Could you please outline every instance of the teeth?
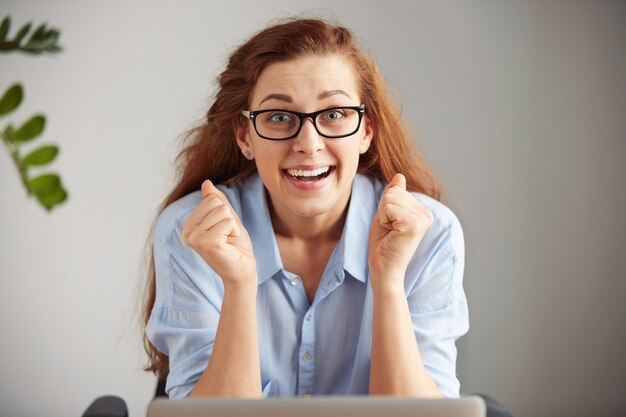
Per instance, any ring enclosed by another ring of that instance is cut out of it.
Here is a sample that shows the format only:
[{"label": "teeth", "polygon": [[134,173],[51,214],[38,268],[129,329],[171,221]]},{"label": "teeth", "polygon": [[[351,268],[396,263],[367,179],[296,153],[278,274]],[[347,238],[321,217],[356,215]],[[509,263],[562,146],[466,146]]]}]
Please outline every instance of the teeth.
[{"label": "teeth", "polygon": [[329,171],[330,167],[328,166],[324,166],[326,167],[321,167],[314,170],[302,170],[288,169],[287,172],[291,175],[295,177],[311,177],[320,175],[325,173]]}]

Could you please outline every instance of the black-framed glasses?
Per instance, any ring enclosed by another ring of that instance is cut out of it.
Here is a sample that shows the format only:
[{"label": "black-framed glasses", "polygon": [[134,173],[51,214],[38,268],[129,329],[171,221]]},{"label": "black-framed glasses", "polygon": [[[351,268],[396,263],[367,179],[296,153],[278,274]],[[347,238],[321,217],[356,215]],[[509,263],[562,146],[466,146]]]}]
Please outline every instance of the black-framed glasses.
[{"label": "black-framed glasses", "polygon": [[341,138],[353,135],[359,130],[362,119],[365,113],[365,105],[358,106],[345,106],[328,108],[310,113],[302,113],[289,110],[275,109],[252,111],[241,111],[243,115],[251,120],[258,135],[262,138],[269,140],[286,140],[294,138],[299,134],[305,119],[310,118],[319,135],[328,138]]}]

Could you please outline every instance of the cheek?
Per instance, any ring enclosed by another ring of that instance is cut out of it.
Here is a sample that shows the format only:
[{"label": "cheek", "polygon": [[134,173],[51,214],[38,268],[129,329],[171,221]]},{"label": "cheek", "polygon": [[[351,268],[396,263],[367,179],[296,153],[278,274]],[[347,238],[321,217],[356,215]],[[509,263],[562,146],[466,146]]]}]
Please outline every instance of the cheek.
[{"label": "cheek", "polygon": [[335,148],[335,153],[340,160],[341,160],[343,165],[351,166],[358,164],[360,153],[360,148],[359,141],[355,140],[340,145]]},{"label": "cheek", "polygon": [[339,168],[337,171],[337,180],[342,182],[346,180],[352,181],[358,169],[359,158],[360,156],[358,142],[351,142],[340,146],[334,147],[333,152],[339,163]]},{"label": "cheek", "polygon": [[261,175],[266,174],[271,170],[272,170],[272,164],[265,154],[261,152],[257,152],[255,157],[257,169]]},{"label": "cheek", "polygon": [[267,144],[256,142],[256,146],[254,152],[257,169],[261,174],[271,175],[279,172],[282,156],[284,153],[284,146],[279,146],[282,144],[275,144],[271,143]]}]

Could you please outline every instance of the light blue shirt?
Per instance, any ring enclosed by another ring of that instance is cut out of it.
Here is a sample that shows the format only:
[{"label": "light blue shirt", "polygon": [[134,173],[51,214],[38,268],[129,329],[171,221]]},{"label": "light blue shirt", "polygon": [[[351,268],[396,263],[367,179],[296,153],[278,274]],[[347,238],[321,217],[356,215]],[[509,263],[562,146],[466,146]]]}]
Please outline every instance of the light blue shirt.
[{"label": "light blue shirt", "polygon": [[[300,278],[283,268],[270,218],[264,187],[259,175],[255,175],[230,187],[220,186],[250,235],[257,264],[258,279],[257,308],[261,373],[263,396],[368,395],[372,334],[373,295],[368,280],[368,241],[369,229],[385,187],[376,179],[359,174],[354,178],[350,203],[342,236],[327,264],[312,304],[308,300]],[[205,369],[212,353],[224,291],[221,279],[194,250],[181,240],[182,224],[203,198],[199,190],[178,200],[164,210],[157,222],[154,239],[156,278],[156,299],[147,328],[148,337],[155,347],[169,357],[170,372],[167,379],[166,390],[171,399],[187,397]],[[464,265],[464,243],[462,229],[457,218],[446,206],[423,194],[411,193],[434,214],[433,223],[420,243],[408,267],[405,279],[405,289],[416,339],[424,366],[447,397],[459,397],[459,384],[456,374],[456,340],[468,331],[468,309],[462,284]]]}]

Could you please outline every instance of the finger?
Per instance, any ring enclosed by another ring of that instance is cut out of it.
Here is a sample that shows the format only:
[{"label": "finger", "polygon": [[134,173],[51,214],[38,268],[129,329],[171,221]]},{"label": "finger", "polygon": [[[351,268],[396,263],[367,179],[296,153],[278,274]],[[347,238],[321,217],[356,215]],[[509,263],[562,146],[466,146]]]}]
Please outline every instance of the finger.
[{"label": "finger", "polygon": [[191,235],[184,242],[194,248],[198,248],[204,251],[211,251],[215,248],[217,248],[227,243],[232,236],[229,234],[238,227],[236,223],[232,217],[228,217],[221,220],[208,230],[197,229],[193,231]]},{"label": "finger", "polygon": [[419,210],[415,210],[411,207],[390,203],[381,206],[381,214],[379,218],[380,225],[389,229],[394,228],[392,229],[403,231],[410,231],[414,229],[421,229],[430,227],[433,221],[433,216],[430,210],[422,206]]},{"label": "finger", "polygon": [[402,219],[406,214],[402,212],[406,210],[400,206],[393,204],[387,204],[381,206],[380,225],[386,228],[391,229],[395,229],[396,223]]},{"label": "finger", "polygon": [[201,188],[203,196],[205,195],[214,195],[218,197],[226,206],[230,207],[238,223],[242,226],[242,223],[239,217],[227,198],[224,193],[215,186],[211,181],[207,179],[202,184]]},{"label": "finger", "polygon": [[215,188],[210,180],[206,179],[201,185],[201,190],[203,198],[208,196],[213,190]]},{"label": "finger", "polygon": [[192,212],[187,219],[185,223],[189,225],[196,225],[200,224],[209,213],[217,207],[222,206],[223,202],[216,195],[210,194],[204,198]]},{"label": "finger", "polygon": [[381,207],[387,204],[392,204],[404,207],[409,210],[415,213],[419,213],[421,211],[426,209],[415,197],[414,195],[407,191],[398,187],[392,187],[384,194],[381,200],[380,205]]},{"label": "finger", "polygon": [[235,238],[241,235],[240,229],[236,221],[225,206],[221,205],[206,216],[202,223],[188,230],[184,231],[183,236],[183,241],[191,246],[204,244],[221,243],[225,242],[230,238]]},{"label": "finger", "polygon": [[238,224],[234,218],[229,216],[222,219],[214,225],[207,231],[207,235],[214,239],[216,238],[221,240],[223,238],[227,240],[229,238],[235,238],[241,236],[241,232]]},{"label": "finger", "polygon": [[210,213],[218,207],[223,206],[222,202],[216,196],[210,195],[199,203],[198,205],[186,219],[183,225],[182,232],[183,240],[187,243],[191,242],[199,230],[202,231],[202,226],[200,226]]},{"label": "finger", "polygon": [[383,207],[380,223],[382,227],[402,233],[413,233],[427,228],[431,225],[431,220],[427,213],[421,213],[416,216],[415,213],[408,210],[404,207],[392,204],[388,204]]},{"label": "finger", "polygon": [[[220,205],[212,210],[203,220],[198,226],[198,229],[206,231],[214,228],[217,224],[226,220],[231,219],[234,224],[238,223],[237,222],[233,215],[231,209],[224,205]],[[232,234],[229,231],[228,235]],[[239,230],[237,227],[237,234]]]},{"label": "finger", "polygon": [[210,195],[214,195],[218,197],[225,204],[230,205],[228,200],[222,191],[217,188],[211,181],[207,179],[202,183],[201,188],[202,193],[203,197]]},{"label": "finger", "polygon": [[384,204],[386,202],[393,202],[399,204],[411,205],[417,202],[416,198],[409,192],[398,187],[394,186],[387,190],[383,195],[381,199],[381,204]]},{"label": "finger", "polygon": [[403,175],[398,173],[399,174],[395,174],[391,181],[389,182],[382,195],[381,201],[379,203],[379,207],[383,205],[389,197],[390,195],[404,192],[406,192],[406,180]]},{"label": "finger", "polygon": [[403,190],[406,190],[406,179],[404,175],[397,172],[389,183],[385,191],[386,192],[392,188],[393,187],[398,187]]}]

